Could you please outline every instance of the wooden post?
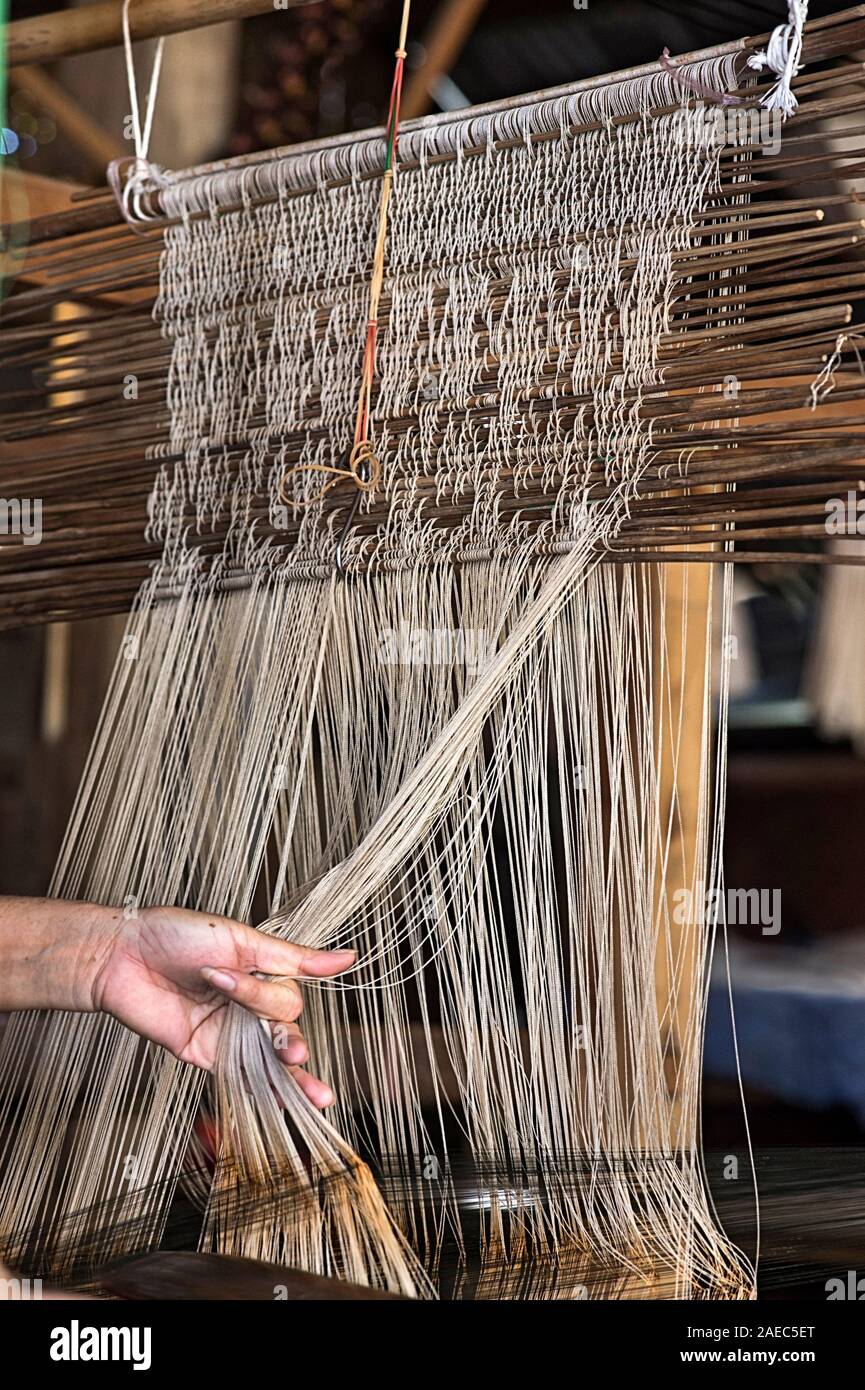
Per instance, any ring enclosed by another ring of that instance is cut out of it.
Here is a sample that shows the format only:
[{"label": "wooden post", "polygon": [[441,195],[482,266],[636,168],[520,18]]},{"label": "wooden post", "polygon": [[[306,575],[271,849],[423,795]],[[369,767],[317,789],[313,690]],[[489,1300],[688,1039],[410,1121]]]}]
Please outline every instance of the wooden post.
[{"label": "wooden post", "polygon": [[425,114],[429,107],[431,90],[439,78],[449,72],[475,26],[478,17],[487,0],[444,0],[423,42],[425,56],[413,73],[402,100],[402,113],[405,121]]},{"label": "wooden post", "polygon": [[[704,728],[704,686],[711,657],[712,593],[710,565],[691,563],[648,566],[655,617],[653,672],[658,766],[659,822],[667,850],[666,865],[657,867],[656,888],[660,925],[655,961],[656,996],[670,1106],[669,1144],[679,1150],[697,1117],[684,1109],[684,1099],[675,1082],[680,1066],[687,1076],[699,1066],[699,1054],[694,1050],[695,1014],[700,1002],[698,967],[699,941],[703,928],[695,907],[704,899],[708,840],[712,828],[699,822],[700,793],[709,776],[712,730]],[[694,911],[687,911],[684,923],[678,920],[679,893],[687,893]],[[697,1091],[688,1094],[691,1105],[697,1102]]]}]

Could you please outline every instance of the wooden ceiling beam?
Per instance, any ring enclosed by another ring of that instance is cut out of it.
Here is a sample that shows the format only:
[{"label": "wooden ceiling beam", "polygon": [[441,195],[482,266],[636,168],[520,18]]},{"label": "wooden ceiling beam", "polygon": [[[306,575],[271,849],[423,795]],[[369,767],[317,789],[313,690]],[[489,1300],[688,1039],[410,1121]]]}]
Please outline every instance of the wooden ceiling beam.
[{"label": "wooden ceiling beam", "polygon": [[[6,61],[9,66],[45,63],[67,56],[112,47],[122,43],[122,0],[97,0],[90,4],[41,16],[12,21],[6,28]],[[275,0],[135,0],[130,9],[130,30],[134,41],[191,30],[229,20],[273,12]],[[288,9],[311,3],[311,0],[281,0],[279,8]]]}]

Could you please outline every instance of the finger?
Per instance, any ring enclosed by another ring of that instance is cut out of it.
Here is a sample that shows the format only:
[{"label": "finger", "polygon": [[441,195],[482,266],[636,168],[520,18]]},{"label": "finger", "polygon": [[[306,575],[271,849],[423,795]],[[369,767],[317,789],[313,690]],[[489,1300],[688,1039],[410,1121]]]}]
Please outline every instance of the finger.
[{"label": "finger", "polygon": [[320,1109],[326,1108],[332,1105],[335,1100],[334,1093],[328,1085],[300,1068],[292,1066],[288,1069],[300,1088],[313,1105]]},{"label": "finger", "polygon": [[271,1025],[270,1031],[277,1057],[287,1065],[301,1065],[307,1061],[309,1056],[309,1051],[306,1041],[296,1023],[279,1023]]},{"label": "finger", "polygon": [[317,978],[335,975],[347,969],[356,961],[357,952],[352,950],[320,950],[302,946],[247,928],[251,940],[241,943],[253,950],[254,968],[263,972],[280,976]]},{"label": "finger", "polygon": [[295,1021],[302,1011],[303,1001],[299,988],[292,980],[268,981],[246,973],[225,968],[204,967],[201,971],[202,976],[210,986],[243,1006],[259,1017],[278,1023],[290,1023]]}]

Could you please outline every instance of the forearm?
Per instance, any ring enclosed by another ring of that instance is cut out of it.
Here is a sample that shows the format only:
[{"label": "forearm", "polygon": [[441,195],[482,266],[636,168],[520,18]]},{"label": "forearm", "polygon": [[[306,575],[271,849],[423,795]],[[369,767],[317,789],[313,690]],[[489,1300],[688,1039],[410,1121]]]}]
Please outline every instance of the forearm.
[{"label": "forearm", "polygon": [[32,1009],[54,1009],[90,1012],[93,1008],[93,982],[120,923],[121,914],[118,909],[86,903],[34,898],[0,897],[0,1011]]}]

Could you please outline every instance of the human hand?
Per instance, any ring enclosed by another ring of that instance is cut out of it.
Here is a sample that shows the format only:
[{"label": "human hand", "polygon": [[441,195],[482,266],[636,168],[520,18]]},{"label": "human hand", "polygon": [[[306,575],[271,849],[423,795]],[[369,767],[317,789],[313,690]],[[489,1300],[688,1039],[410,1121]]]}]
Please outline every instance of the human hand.
[{"label": "human hand", "polygon": [[[297,979],[329,977],[349,968],[356,956],[352,950],[321,951],[284,942],[229,919],[173,907],[140,908],[135,918],[123,919],[95,957],[91,990],[93,1007],[111,1014],[130,1029],[170,1050],[176,1057],[209,1071],[213,1068],[230,999],[280,1028],[286,1042],[275,1050],[310,1101],[321,1109],[333,1103],[334,1095],[328,1086],[302,1069],[309,1050],[296,1022],[304,1006]],[[262,980],[251,972],[280,976],[280,981]]]}]

